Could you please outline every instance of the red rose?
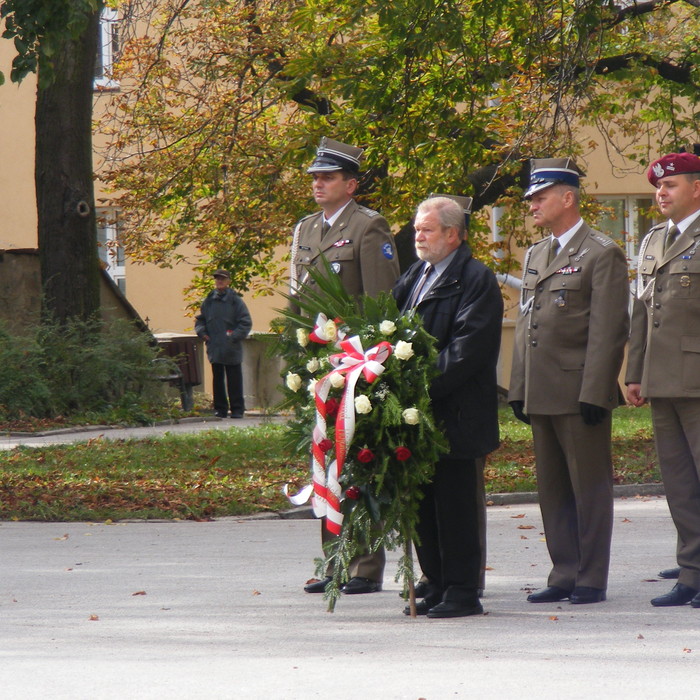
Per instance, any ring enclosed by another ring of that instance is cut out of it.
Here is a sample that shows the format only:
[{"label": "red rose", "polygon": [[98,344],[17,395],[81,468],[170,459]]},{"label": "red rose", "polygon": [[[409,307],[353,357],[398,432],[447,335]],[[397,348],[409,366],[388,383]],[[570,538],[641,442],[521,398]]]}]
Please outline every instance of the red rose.
[{"label": "red rose", "polygon": [[398,446],[400,447],[395,448],[394,452],[396,457],[399,461],[405,461],[409,459],[412,455],[411,451],[407,447],[403,446]]},{"label": "red rose", "polygon": [[340,402],[334,398],[330,398],[325,404],[327,417],[332,418],[336,417],[340,406]]},{"label": "red rose", "polygon": [[356,486],[351,486],[347,488],[345,493],[346,497],[352,500],[358,500],[361,494],[360,489]]},{"label": "red rose", "polygon": [[357,459],[362,463],[368,463],[375,459],[375,455],[371,450],[367,448],[363,448],[358,452]]},{"label": "red rose", "polygon": [[323,438],[319,443],[319,448],[322,452],[326,453],[333,448],[333,443],[330,439],[326,438]]}]

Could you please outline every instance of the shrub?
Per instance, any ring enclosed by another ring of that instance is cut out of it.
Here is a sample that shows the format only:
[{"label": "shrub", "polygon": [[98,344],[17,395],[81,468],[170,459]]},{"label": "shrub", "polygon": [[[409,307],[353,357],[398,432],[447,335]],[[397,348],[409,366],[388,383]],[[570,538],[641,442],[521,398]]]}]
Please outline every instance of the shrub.
[{"label": "shrub", "polygon": [[172,370],[169,361],[161,357],[157,346],[149,333],[141,331],[128,321],[119,320],[104,324],[98,320],[85,321],[74,319],[62,324],[46,320],[29,335],[12,337],[5,329],[0,329],[0,418],[13,419],[27,415],[40,418],[109,411],[122,408],[139,412],[139,405],[156,403],[164,399],[164,387],[160,377]]}]

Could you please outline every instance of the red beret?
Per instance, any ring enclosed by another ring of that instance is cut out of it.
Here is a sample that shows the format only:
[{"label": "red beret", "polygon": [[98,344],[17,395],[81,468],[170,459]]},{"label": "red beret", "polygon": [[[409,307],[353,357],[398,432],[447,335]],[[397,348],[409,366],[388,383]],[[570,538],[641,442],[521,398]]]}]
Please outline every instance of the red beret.
[{"label": "red beret", "polygon": [[673,153],[666,155],[652,163],[647,174],[648,179],[655,188],[659,179],[669,176],[681,174],[696,173],[700,173],[700,157],[690,153],[682,152],[684,153]]}]

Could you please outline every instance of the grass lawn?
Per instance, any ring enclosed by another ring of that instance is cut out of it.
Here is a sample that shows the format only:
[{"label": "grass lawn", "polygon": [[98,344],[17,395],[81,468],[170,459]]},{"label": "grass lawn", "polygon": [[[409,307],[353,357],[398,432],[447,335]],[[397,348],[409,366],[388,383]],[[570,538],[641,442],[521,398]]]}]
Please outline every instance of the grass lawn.
[{"label": "grass lawn", "polygon": [[[309,482],[308,461],[305,455],[291,455],[284,449],[284,427],[277,425],[264,425],[259,427],[206,432],[189,435],[171,435],[147,440],[113,441],[99,438],[75,445],[23,448],[0,453],[0,520],[115,520],[127,518],[165,518],[200,519],[286,509],[290,507],[282,492],[283,485],[289,482],[292,490]],[[639,409],[621,408],[615,412],[613,445],[615,483],[647,483],[660,481],[652,439],[649,408]],[[487,490],[492,493],[536,490],[530,428],[512,418],[509,409],[501,412],[502,447],[489,457],[486,470]]]}]

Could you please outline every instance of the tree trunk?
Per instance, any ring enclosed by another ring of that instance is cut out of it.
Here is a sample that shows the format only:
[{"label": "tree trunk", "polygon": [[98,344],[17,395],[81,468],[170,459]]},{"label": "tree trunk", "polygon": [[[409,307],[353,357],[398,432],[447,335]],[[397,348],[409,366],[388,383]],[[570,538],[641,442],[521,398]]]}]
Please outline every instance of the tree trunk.
[{"label": "tree trunk", "polygon": [[35,118],[36,137],[35,178],[38,219],[38,239],[45,310],[62,322],[72,317],[87,319],[99,309],[99,266],[97,250],[92,157],[92,115],[93,83],[99,21],[99,12],[93,12],[82,35],[76,39],[65,38],[57,52],[54,63],[55,79],[49,86],[38,88]]}]

